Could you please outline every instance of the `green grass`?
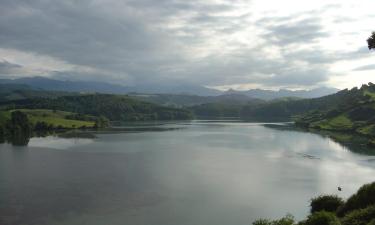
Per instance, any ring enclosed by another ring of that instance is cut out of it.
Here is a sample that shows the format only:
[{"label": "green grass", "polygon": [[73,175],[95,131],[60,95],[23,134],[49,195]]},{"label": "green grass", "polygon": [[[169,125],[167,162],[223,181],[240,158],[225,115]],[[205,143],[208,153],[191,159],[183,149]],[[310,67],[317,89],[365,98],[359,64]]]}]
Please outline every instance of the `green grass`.
[{"label": "green grass", "polygon": [[318,122],[313,124],[314,127],[319,127],[320,129],[331,130],[348,130],[352,129],[354,124],[353,123],[345,114],[343,114],[330,119]]},{"label": "green grass", "polygon": [[365,135],[375,135],[375,124],[371,124],[373,125],[369,125],[367,126],[361,127],[358,129],[357,130],[358,133]]},{"label": "green grass", "polygon": [[10,118],[10,113],[5,111],[0,111],[0,126],[4,126],[6,121]]},{"label": "green grass", "polygon": [[38,122],[46,122],[47,124],[51,124],[55,127],[59,126],[65,128],[77,128],[85,126],[88,127],[93,127],[95,123],[96,122],[90,121],[85,121],[75,120],[65,119],[65,116],[70,115],[73,113],[62,111],[57,111],[41,109],[16,109],[23,112],[27,114],[31,122],[34,124]]},{"label": "green grass", "polygon": [[370,96],[372,99],[375,99],[375,93],[371,92],[367,90],[365,92],[364,90],[364,95]]}]

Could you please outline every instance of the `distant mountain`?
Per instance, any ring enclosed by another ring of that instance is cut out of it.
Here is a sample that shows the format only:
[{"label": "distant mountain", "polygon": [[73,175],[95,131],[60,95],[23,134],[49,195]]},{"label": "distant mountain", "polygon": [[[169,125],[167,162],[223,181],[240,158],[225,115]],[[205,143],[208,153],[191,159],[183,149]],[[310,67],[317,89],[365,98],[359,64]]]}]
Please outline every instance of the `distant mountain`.
[{"label": "distant mountain", "polygon": [[33,88],[27,85],[23,84],[1,83],[0,81],[0,102],[1,102],[26,99],[39,97],[40,98],[54,98],[62,96],[76,95],[79,93],[73,92],[51,91],[39,89],[40,88]]},{"label": "distant mountain", "polygon": [[28,77],[26,78],[21,78],[12,80],[10,79],[0,79],[0,83],[6,84],[6,83],[27,85],[32,88],[55,91],[76,92],[93,92],[108,93],[123,94],[129,91],[124,86],[105,83],[101,82],[81,81],[64,81],[46,78],[44,77]]},{"label": "distant mountain", "polygon": [[15,84],[26,85],[31,88],[54,91],[73,92],[93,92],[113,94],[127,94],[132,93],[155,94],[165,94],[188,95],[204,96],[235,95],[244,95],[253,98],[268,100],[287,97],[306,98],[314,98],[336,93],[339,89],[331,88],[320,88],[309,90],[294,91],[283,89],[277,91],[257,89],[253,89],[245,91],[228,90],[226,92],[197,85],[184,83],[166,84],[154,83],[156,84],[143,84],[135,86],[127,86],[119,84],[112,84],[103,82],[87,81],[73,81],[65,80],[67,81],[53,79],[42,77],[26,77],[28,78],[10,79],[0,79],[0,84]]},{"label": "distant mountain", "polygon": [[224,93],[229,94],[242,94],[250,97],[255,98],[266,100],[270,100],[280,98],[290,97],[303,98],[316,98],[328,95],[333,94],[339,91],[339,89],[333,88],[321,87],[323,88],[318,88],[310,90],[299,90],[293,91],[291,90],[281,89],[277,91],[270,90],[256,89],[252,89],[245,91],[238,91],[231,89]]},{"label": "distant mountain", "polygon": [[191,94],[205,96],[209,96],[218,95],[222,93],[218,90],[207,88],[202,86],[187,84],[177,84],[173,85],[159,84],[132,86],[125,86],[116,84],[112,84],[103,82],[83,81],[65,81],[53,79],[42,77],[26,77],[28,78],[10,79],[0,79],[0,84],[20,84],[27,85],[32,88],[47,90],[57,91],[74,92],[95,92],[113,94],[141,93],[147,93],[149,94],[154,93],[163,94],[161,93],[176,94]]},{"label": "distant mountain", "polygon": [[249,97],[245,95],[237,94],[229,94],[214,96],[204,96],[184,94],[131,94],[129,95],[140,100],[157,104],[167,106],[171,106],[180,108],[183,107],[187,107],[204,104],[211,103],[219,103],[232,105],[235,104],[246,104],[250,102],[262,102],[265,100],[256,99]]},{"label": "distant mountain", "polygon": [[223,94],[223,92],[215,89],[207,88],[203,86],[196,85],[190,84],[180,84],[182,83],[174,84],[162,84],[158,83],[160,84],[154,84],[138,85],[135,87],[130,87],[131,92],[137,93],[154,94],[170,94],[187,95],[208,96],[215,96]]}]

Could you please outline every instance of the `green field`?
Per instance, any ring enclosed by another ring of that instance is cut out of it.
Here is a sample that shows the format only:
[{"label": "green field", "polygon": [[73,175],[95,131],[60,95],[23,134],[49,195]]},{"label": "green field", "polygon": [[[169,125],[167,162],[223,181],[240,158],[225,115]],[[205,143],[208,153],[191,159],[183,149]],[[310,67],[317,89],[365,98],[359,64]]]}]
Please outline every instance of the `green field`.
[{"label": "green field", "polygon": [[0,126],[3,126],[5,123],[10,117],[10,113],[8,112],[0,111]]},{"label": "green field", "polygon": [[353,128],[353,122],[344,114],[343,114],[330,119],[313,123],[313,127],[321,129],[330,130],[349,130]]},{"label": "green field", "polygon": [[[63,111],[57,111],[42,109],[18,109],[16,110],[21,111],[27,114],[31,122],[34,124],[38,122],[45,122],[45,123],[53,125],[55,127],[60,127],[69,129],[73,128],[88,127],[92,127],[96,124],[95,123],[94,121],[85,121],[75,120],[65,119],[66,116],[71,115],[72,115],[72,113]],[[2,116],[9,118],[10,116],[11,111],[7,112],[0,112],[4,115]]]},{"label": "green field", "polygon": [[373,123],[372,125],[364,126],[366,127],[360,127],[358,130],[357,128],[357,132],[364,135],[368,135],[375,136],[375,126]]}]

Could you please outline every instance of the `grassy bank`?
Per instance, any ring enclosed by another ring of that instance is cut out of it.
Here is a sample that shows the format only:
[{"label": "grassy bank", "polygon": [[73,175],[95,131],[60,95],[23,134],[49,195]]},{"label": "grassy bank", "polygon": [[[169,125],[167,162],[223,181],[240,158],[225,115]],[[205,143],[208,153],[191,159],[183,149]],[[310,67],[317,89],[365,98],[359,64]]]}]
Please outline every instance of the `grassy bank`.
[{"label": "grassy bank", "polygon": [[[66,118],[75,114],[69,112],[53,110],[41,109],[17,109],[17,111],[21,111],[27,115],[30,121],[34,125],[39,122],[43,122],[56,128],[67,129],[81,128],[82,127],[93,128],[95,124],[95,121],[88,121],[68,119]],[[0,125],[5,123],[6,120],[10,119],[10,115],[13,110],[9,111],[4,111],[0,112]]]}]

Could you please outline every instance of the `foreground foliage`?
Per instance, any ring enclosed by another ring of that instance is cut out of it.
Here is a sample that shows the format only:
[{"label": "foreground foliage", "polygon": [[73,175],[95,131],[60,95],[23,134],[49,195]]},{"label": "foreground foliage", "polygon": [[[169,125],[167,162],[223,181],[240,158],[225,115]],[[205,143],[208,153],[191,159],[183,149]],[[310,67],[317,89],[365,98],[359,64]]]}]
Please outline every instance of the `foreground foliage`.
[{"label": "foreground foliage", "polygon": [[336,212],[337,209],[344,204],[344,201],[339,197],[335,195],[326,195],[324,196],[320,196],[312,199],[311,202],[310,207],[311,205],[311,213],[320,212],[318,211]]},{"label": "foreground foliage", "polygon": [[339,197],[330,195],[313,198],[311,202],[311,214],[304,220],[296,223],[291,215],[284,217],[279,220],[274,220],[260,219],[253,222],[252,225],[375,225],[375,181],[373,183],[364,185],[353,195],[346,201],[344,201]]}]

